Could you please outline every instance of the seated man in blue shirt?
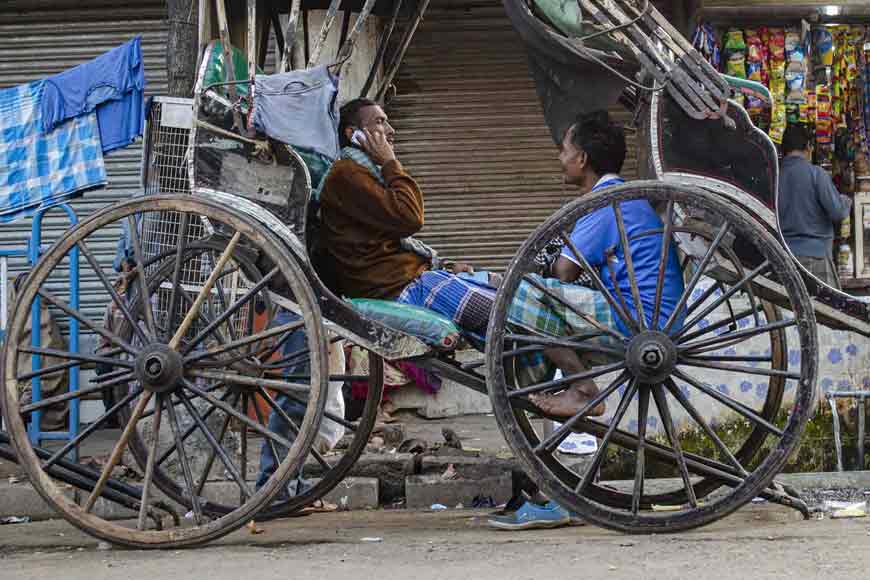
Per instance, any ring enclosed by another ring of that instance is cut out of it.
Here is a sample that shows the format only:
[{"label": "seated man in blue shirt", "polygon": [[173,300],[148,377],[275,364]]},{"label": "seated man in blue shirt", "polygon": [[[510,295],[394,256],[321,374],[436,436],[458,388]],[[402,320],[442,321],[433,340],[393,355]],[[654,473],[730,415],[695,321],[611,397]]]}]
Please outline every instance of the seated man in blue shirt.
[{"label": "seated man in blue shirt", "polygon": [[[607,113],[603,111],[581,116],[567,132],[560,147],[559,157],[566,183],[577,186],[581,196],[604,188],[625,182],[619,175],[626,157],[626,143],[623,129],[611,122]],[[615,214],[611,206],[606,206],[578,220],[570,236],[573,245],[597,272],[605,286],[615,298],[621,294],[631,317],[638,317]],[[662,229],[662,222],[647,200],[639,199],[620,204],[647,328],[652,325],[662,240],[660,234],[637,236],[643,232]],[[577,384],[557,395],[538,397],[535,402],[544,412],[557,417],[570,417],[590,398],[599,391],[592,380]],[[684,285],[676,250],[672,244],[667,260],[658,325],[662,327],[673,311],[684,289]],[[566,283],[576,281],[582,272],[580,262],[568,247],[562,247],[555,252],[550,248],[552,259],[548,269],[551,275]],[[587,366],[572,350],[552,349],[546,354],[565,373],[581,372]],[[594,293],[596,312],[612,310],[598,291],[588,290]],[[629,331],[619,316],[611,312],[614,327],[627,336]]]}]

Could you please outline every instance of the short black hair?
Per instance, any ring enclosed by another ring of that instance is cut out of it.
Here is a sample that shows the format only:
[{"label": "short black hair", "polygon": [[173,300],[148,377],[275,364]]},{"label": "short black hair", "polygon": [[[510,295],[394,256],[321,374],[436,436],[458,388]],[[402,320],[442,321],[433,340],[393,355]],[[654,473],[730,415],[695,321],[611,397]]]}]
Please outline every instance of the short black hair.
[{"label": "short black hair", "polygon": [[608,112],[603,110],[578,115],[574,123],[571,127],[571,142],[578,148],[587,153],[591,167],[600,176],[608,174],[621,172],[627,153],[627,148],[624,129],[621,125],[612,121]]},{"label": "short black hair", "polygon": [[783,134],[782,147],[784,156],[795,151],[806,151],[812,139],[808,128],[802,124],[789,124]]},{"label": "short black hair", "polygon": [[340,112],[339,133],[340,145],[344,147],[352,145],[344,133],[346,128],[352,126],[359,126],[360,123],[359,112],[366,107],[379,105],[378,103],[370,99],[364,98],[359,98],[349,101],[341,107]]}]

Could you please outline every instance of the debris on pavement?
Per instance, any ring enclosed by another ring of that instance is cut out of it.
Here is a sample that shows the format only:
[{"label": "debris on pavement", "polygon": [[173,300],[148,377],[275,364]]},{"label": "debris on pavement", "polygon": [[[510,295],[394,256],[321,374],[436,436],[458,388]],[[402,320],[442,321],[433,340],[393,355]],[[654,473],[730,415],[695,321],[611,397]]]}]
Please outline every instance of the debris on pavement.
[{"label": "debris on pavement", "polygon": [[383,542],[383,538],[381,537],[364,537],[360,539],[361,542],[370,543],[378,543]]},{"label": "debris on pavement", "polygon": [[459,478],[459,474],[455,468],[454,464],[450,463],[444,472],[440,476],[442,480],[454,480]]},{"label": "debris on pavement", "polygon": [[867,506],[866,502],[857,502],[832,512],[831,515],[832,518],[850,518],[867,517]]},{"label": "debris on pavement", "polygon": [[251,520],[247,525],[248,531],[253,535],[258,535],[264,533],[265,531],[264,529],[257,526],[254,520]]},{"label": "debris on pavement", "polygon": [[28,516],[9,516],[0,518],[0,525],[18,524],[25,523],[30,523],[32,519]]},{"label": "debris on pavement", "polygon": [[444,505],[439,503],[435,503],[430,506],[431,511],[432,510],[444,510],[449,509]]}]

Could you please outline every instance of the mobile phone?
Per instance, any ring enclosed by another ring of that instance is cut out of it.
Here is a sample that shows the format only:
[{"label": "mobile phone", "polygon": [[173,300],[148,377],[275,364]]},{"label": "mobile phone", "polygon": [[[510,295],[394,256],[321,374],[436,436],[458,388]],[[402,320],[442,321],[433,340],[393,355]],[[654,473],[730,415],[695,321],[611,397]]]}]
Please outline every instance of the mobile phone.
[{"label": "mobile phone", "polygon": [[352,135],[351,140],[352,143],[360,147],[364,147],[367,140],[365,133],[357,128]]}]

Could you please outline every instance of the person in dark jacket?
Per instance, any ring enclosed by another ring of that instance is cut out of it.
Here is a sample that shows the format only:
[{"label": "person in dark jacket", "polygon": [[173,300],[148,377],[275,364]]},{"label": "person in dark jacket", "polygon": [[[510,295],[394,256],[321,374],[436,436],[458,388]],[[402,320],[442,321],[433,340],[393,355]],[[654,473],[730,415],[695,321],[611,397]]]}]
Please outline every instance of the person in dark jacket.
[{"label": "person in dark jacket", "polygon": [[811,141],[807,129],[800,125],[790,125],[785,132],[783,139],[784,158],[780,176],[778,205],[779,223],[784,238],[792,252],[807,270],[823,282],[835,288],[840,288],[837,272],[833,259],[834,222],[842,221],[850,214],[851,200],[838,192],[831,178],[823,168],[811,164],[812,154]]}]

